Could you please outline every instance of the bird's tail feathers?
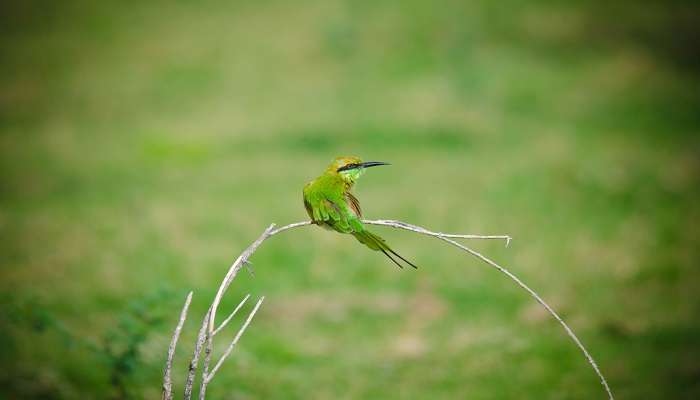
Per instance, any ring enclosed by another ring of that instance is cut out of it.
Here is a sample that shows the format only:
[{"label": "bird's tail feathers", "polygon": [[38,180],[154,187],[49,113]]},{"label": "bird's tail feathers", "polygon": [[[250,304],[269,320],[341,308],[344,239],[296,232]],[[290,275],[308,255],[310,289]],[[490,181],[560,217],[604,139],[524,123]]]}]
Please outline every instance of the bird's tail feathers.
[{"label": "bird's tail feathers", "polygon": [[364,244],[371,249],[376,251],[380,251],[383,253],[400,268],[404,268],[401,264],[389,254],[389,252],[414,268],[418,268],[417,266],[397,253],[387,245],[384,239],[366,230],[359,232],[354,232],[353,235],[358,241]]}]

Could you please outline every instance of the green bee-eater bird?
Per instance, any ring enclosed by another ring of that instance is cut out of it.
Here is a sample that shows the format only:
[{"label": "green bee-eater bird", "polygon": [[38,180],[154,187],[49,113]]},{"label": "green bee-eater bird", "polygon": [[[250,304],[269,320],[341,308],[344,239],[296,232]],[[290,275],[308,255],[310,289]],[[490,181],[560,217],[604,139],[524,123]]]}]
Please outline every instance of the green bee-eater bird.
[{"label": "green bee-eater bird", "polygon": [[382,238],[368,231],[362,223],[362,213],[358,199],[351,193],[351,189],[360,176],[365,172],[366,168],[389,164],[384,162],[363,162],[357,157],[337,157],[327,168],[322,175],[305,185],[303,191],[303,198],[305,207],[313,223],[322,227],[346,234],[351,234],[361,243],[373,250],[382,252],[393,262],[401,268],[404,267],[388,253],[390,253],[417,269],[417,266],[410,262],[390,248]]}]

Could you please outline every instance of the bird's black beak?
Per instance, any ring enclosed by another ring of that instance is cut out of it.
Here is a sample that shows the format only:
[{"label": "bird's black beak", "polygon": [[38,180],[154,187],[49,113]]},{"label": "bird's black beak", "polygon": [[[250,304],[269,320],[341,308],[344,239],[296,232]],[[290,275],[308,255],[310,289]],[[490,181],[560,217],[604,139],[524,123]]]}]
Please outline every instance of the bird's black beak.
[{"label": "bird's black beak", "polygon": [[390,165],[389,163],[376,161],[371,161],[369,162],[365,162],[358,164],[358,167],[361,168],[365,168],[377,166],[386,165]]},{"label": "bird's black beak", "polygon": [[349,164],[342,167],[338,169],[338,172],[361,168],[365,168],[384,165],[390,165],[389,163],[383,162],[373,161],[369,161],[371,162],[365,162],[353,164]]}]

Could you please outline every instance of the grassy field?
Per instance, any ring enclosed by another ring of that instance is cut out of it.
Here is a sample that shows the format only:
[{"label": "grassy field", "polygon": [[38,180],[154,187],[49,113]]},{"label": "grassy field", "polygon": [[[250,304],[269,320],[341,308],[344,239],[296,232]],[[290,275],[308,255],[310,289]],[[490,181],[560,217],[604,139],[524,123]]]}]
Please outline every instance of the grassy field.
[{"label": "grassy field", "polygon": [[[513,235],[513,245],[473,242],[473,246],[511,269],[555,307],[578,333],[600,365],[618,399],[696,399],[700,397],[700,139],[699,8],[682,2],[479,2],[364,1],[242,2],[28,2],[0,7],[0,399],[41,399],[159,398],[161,371],[169,338],[186,292],[194,289],[194,302],[176,359],[176,389],[180,392],[197,325],[230,263],[271,222],[282,224],[306,219],[300,188],[338,154],[392,162],[393,166],[370,170],[355,189],[367,217],[399,219],[441,231]],[[438,241],[386,228],[373,229],[422,268],[402,271],[349,238],[311,227],[272,238],[254,256],[255,276],[240,274],[223,305],[228,310],[247,292],[267,299],[239,346],[209,389],[211,399],[604,399],[604,392],[592,370],[558,325],[530,298],[498,272]]]}]

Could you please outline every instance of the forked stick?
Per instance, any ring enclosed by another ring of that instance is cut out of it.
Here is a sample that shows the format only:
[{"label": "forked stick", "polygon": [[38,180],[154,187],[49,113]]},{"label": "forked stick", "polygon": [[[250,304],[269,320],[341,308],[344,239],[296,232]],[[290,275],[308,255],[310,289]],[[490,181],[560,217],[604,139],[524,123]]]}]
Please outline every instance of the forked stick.
[{"label": "forked stick", "polygon": [[[213,337],[231,318],[226,319],[219,328],[215,330],[215,322],[216,312],[223,296],[240,269],[249,262],[248,260],[257,249],[267,238],[288,230],[314,224],[310,221],[304,221],[283,226],[275,229],[275,224],[271,224],[232,264],[223,280],[209,309],[202,322],[190,367],[185,388],[185,399],[190,400],[199,357],[203,344],[207,341],[207,353],[205,357],[205,367],[202,376],[203,382],[202,389],[204,389],[231,351],[261,304],[262,297],[258,302],[229,348],[209,374],[208,367]],[[453,234],[431,231],[422,227],[394,220],[363,220],[364,224],[386,226],[406,230],[438,238],[472,255],[506,275],[538,302],[554,319],[560,323],[568,335],[582,352],[601,382],[610,400],[615,400],[606,380],[595,361],[573,331],[553,309],[534,291],[508,270],[485,256],[457,242],[452,239],[472,239],[505,240],[507,247],[512,239],[508,235],[477,235]]]}]

